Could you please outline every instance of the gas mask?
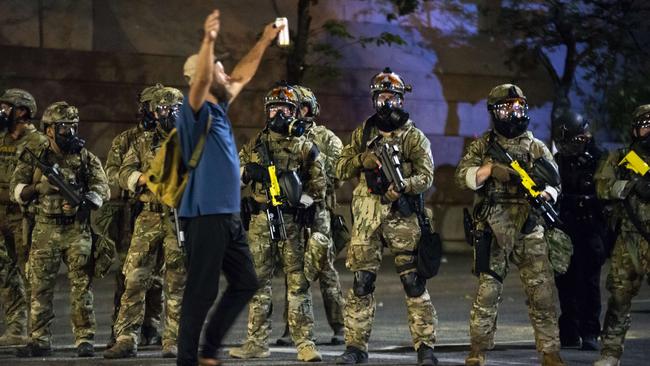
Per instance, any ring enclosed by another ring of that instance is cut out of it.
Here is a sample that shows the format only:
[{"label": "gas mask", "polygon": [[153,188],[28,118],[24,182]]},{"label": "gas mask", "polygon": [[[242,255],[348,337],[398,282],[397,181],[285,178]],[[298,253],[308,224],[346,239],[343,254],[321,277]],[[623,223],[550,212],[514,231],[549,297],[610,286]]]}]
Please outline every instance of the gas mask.
[{"label": "gas mask", "polygon": [[378,94],[373,98],[377,117],[376,121],[378,129],[384,132],[391,132],[403,126],[409,119],[409,113],[408,113],[402,109],[403,102],[402,97],[398,94],[394,94],[391,98],[383,100],[380,99]]},{"label": "gas mask", "polygon": [[78,134],[78,124],[73,122],[60,122],[58,123],[54,123],[53,126],[55,131],[54,135],[54,139],[59,148],[65,153],[72,154],[79,154],[85,145],[85,140],[81,139]]},{"label": "gas mask", "polygon": [[156,126],[156,118],[153,112],[151,112],[149,106],[149,102],[144,102],[141,107],[140,111],[141,117],[141,121],[143,129],[148,130],[153,130]]},{"label": "gas mask", "polygon": [[575,156],[580,155],[586,152],[587,147],[592,140],[590,134],[581,134],[571,138],[567,140],[558,142],[557,146],[560,153],[564,155],[571,156]]},{"label": "gas mask", "polygon": [[494,126],[497,132],[507,138],[513,138],[522,134],[527,130],[530,119],[527,113],[528,109],[527,103],[523,100],[516,99],[514,100],[508,100],[489,106],[489,108]]},{"label": "gas mask", "polygon": [[169,106],[163,105],[156,108],[156,112],[158,116],[159,125],[162,130],[166,132],[170,132],[174,127],[175,129],[176,122],[180,117],[180,112],[181,104],[174,104]]},{"label": "gas mask", "polygon": [[[267,110],[267,125],[270,130],[279,134],[286,136],[299,137],[303,135],[306,129],[306,123],[303,121],[291,115],[288,116],[285,114],[286,110],[278,109],[273,117],[269,117],[270,114]],[[269,111],[271,108],[275,108],[270,106]]]}]

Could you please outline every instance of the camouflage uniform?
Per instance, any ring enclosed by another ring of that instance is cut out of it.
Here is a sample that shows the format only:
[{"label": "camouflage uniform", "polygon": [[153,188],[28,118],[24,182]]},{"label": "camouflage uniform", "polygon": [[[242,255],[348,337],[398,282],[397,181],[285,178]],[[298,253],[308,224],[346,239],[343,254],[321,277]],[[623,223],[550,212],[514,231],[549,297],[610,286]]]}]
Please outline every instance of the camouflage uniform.
[{"label": "camouflage uniform", "polygon": [[[91,287],[91,236],[88,225],[76,220],[77,208],[64,207],[66,203],[61,193],[55,192],[39,196],[36,206],[35,226],[33,231],[32,244],[29,256],[30,276],[32,288],[31,311],[31,334],[32,342],[44,348],[51,348],[51,336],[50,325],[54,317],[52,300],[60,261],[64,262],[68,268],[68,276],[70,283],[71,316],[76,345],[86,342],[92,344],[94,339],[96,325]],[[85,192],[93,192],[104,200],[109,199],[109,190],[106,176],[99,160],[96,156],[84,148],[77,154],[57,154],[49,144],[41,150],[34,152],[48,165],[58,164],[61,174],[73,185],[80,185]],[[26,186],[32,184],[37,170],[33,164],[31,157],[23,153],[11,181],[11,190],[17,198]]]},{"label": "camouflage uniform", "polygon": [[25,133],[16,140],[7,132],[0,132],[0,300],[5,312],[6,333],[13,335],[25,335],[27,323],[27,307],[25,285],[28,285],[25,275],[29,248],[24,244],[22,232],[22,215],[20,205],[10,201],[10,193],[9,184],[17,162],[18,152],[24,145],[29,143],[38,134],[33,126],[28,124]]},{"label": "camouflage uniform", "polygon": [[[612,254],[610,270],[607,279],[606,286],[610,294],[601,337],[602,345],[601,356],[606,357],[621,358],[625,336],[631,324],[630,313],[631,301],[638,293],[644,277],[650,274],[650,250],[648,242],[633,223],[623,206],[626,200],[646,233],[650,232],[650,201],[646,198],[641,197],[633,188],[634,184],[633,179],[638,179],[635,174],[618,164],[630,150],[622,149],[610,153],[606,161],[601,164],[595,176],[597,194],[600,199],[611,200],[615,201],[615,217],[620,221],[620,227]],[[650,154],[640,149],[634,150],[645,162],[650,161]],[[650,113],[650,104],[646,111]]]},{"label": "camouflage uniform", "polygon": [[[142,192],[137,194],[137,199],[143,203],[143,209],[136,219],[131,242],[122,271],[125,277],[125,290],[122,298],[118,316],[114,325],[118,343],[127,340],[137,344],[140,328],[144,321],[145,309],[145,294],[150,288],[156,273],[158,255],[163,255],[164,268],[165,328],[163,334],[163,348],[176,346],[181,301],[185,282],[184,256],[179,246],[170,216],[171,209],[161,204],[148,189],[144,188]],[[161,131],[157,129],[153,131],[146,131],[139,136],[126,154],[119,172],[119,182],[121,187],[135,193],[142,188],[137,186],[138,178],[146,171],[165,137]]]},{"label": "camouflage uniform", "polygon": [[[345,343],[366,353],[375,313],[376,303],[374,296],[374,279],[381,263],[383,244],[386,244],[393,254],[398,273],[402,279],[413,276],[416,270],[416,258],[414,254],[420,238],[420,228],[415,214],[405,217],[391,209],[392,205],[382,203],[381,196],[369,192],[360,157],[365,150],[363,139],[363,131],[367,122],[353,131],[350,144],[345,146],[336,165],[336,172],[341,180],[359,178],[359,183],[353,191],[352,206],[353,225],[351,239],[347,252],[346,267],[355,274],[355,289],[348,290],[344,312],[345,326]],[[429,141],[426,136],[410,121],[390,133],[382,133],[384,142],[399,146],[406,185],[405,194],[419,194],[429,189],[433,184],[434,170]],[[423,345],[433,348],[435,342],[437,322],[437,315],[426,287],[422,284],[421,293],[410,292],[405,284],[405,292],[410,295],[405,296],[410,331],[415,349],[419,350]],[[374,125],[370,130],[368,141],[381,133]],[[373,278],[369,283],[361,284],[364,274]]]},{"label": "camouflage uniform", "polygon": [[[122,132],[113,139],[111,147],[108,153],[106,164],[106,170],[112,194],[112,200],[104,205],[94,218],[94,223],[101,240],[112,241],[117,251],[117,263],[120,270],[115,273],[116,289],[114,295],[114,302],[113,323],[115,323],[120,307],[120,301],[125,289],[125,277],[121,270],[124,264],[132,235],[134,221],[132,217],[136,214],[137,206],[133,195],[119,187],[119,169],[130,146],[133,146],[144,133],[143,126],[139,125]],[[161,271],[162,261],[158,261],[158,266],[152,277],[152,283],[146,295],[146,303],[143,327],[159,328],[162,309],[162,278],[158,275]]]},{"label": "camouflage uniform", "polygon": [[[527,233],[522,231],[531,211],[530,207],[518,183],[511,181],[504,184],[494,179],[488,179],[484,186],[476,188],[475,179],[477,169],[492,160],[487,151],[491,130],[469,145],[457,168],[456,175],[457,184],[461,187],[476,190],[475,206],[487,214],[478,223],[477,229],[491,228],[493,235],[490,254],[490,269],[502,279],[506,278],[510,261],[519,267],[521,280],[528,298],[529,313],[535,333],[537,351],[547,353],[558,352],[560,347],[555,302],[555,290],[553,272],[550,266],[546,242],[544,238],[544,228],[535,222]],[[501,300],[502,282],[490,274],[481,273],[476,297],[471,310],[470,331],[472,346],[482,350],[493,349],[498,305]],[[509,153],[512,157],[520,162],[525,170],[530,171],[534,160],[541,157],[553,162],[553,157],[543,142],[534,138],[531,132],[527,131],[516,138],[508,139],[494,132],[493,136]]]},{"label": "camouflage uniform", "polygon": [[[324,202],[317,205],[313,223],[310,228],[311,234],[307,242],[305,263],[308,280],[318,279],[328,322],[335,333],[342,331],[344,326],[343,313],[344,301],[340,284],[339,275],[334,266],[334,262],[337,252],[332,240],[331,225],[331,220],[336,204],[336,190],[340,185],[335,170],[335,164],[339,157],[342,149],[342,142],[332,131],[321,125],[317,125],[312,122],[304,135],[308,140],[313,142],[319,150],[322,158],[327,180],[327,188]],[[287,319],[287,308],[285,303],[284,321]],[[307,270],[310,265],[313,271]]]},{"label": "camouflage uniform", "polygon": [[[305,243],[301,237],[301,230],[294,220],[295,209],[282,205],[287,239],[276,243],[270,240],[266,213],[262,210],[253,213],[250,224],[249,235],[249,243],[257,275],[261,286],[249,304],[248,329],[247,343],[268,351],[271,322],[270,317],[272,308],[271,281],[275,264],[280,262],[287,277],[288,297],[288,321],[292,339],[299,349],[308,345],[313,346],[313,318],[310,285],[303,272],[305,249]],[[326,183],[321,160],[313,148],[313,144],[303,137],[286,137],[273,132],[263,132],[244,146],[239,154],[242,167],[249,163],[262,164],[261,158],[255,149],[260,139],[266,142],[279,174],[284,171],[297,171],[301,177],[308,177],[303,185],[307,194],[317,201],[324,199]],[[251,187],[253,198],[258,204],[265,205],[267,201],[263,185],[253,182]]]}]

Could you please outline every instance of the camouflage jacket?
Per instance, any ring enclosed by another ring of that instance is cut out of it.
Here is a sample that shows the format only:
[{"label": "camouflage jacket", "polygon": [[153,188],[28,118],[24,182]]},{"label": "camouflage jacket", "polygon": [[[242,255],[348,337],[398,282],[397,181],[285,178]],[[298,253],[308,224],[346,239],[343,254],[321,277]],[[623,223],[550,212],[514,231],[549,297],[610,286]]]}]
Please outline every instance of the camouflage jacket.
[{"label": "camouflage jacket", "polygon": [[[97,193],[105,201],[109,199],[109,189],[106,175],[99,159],[84,147],[79,154],[57,154],[50,146],[49,142],[35,153],[46,164],[50,166],[57,164],[60,172],[68,182],[81,193],[91,191]],[[34,163],[31,155],[21,154],[20,158],[11,180],[10,188],[19,204],[25,203],[20,200],[20,194],[26,185],[37,183],[40,179],[45,179]],[[66,202],[60,193],[56,192],[39,197],[35,205],[37,214],[46,215],[62,215],[70,216],[76,214],[77,208],[63,209]]]},{"label": "camouflage jacket", "polygon": [[147,202],[159,203],[151,191],[144,186],[137,186],[138,179],[149,167],[151,162],[164,141],[165,137],[161,132],[157,130],[145,131],[138,136],[125,155],[118,173],[118,180],[120,188],[128,191],[132,194],[138,193],[138,201]]},{"label": "camouflage jacket", "polygon": [[[242,168],[249,163],[263,164],[257,149],[258,144],[262,141],[266,142],[270,153],[277,170],[278,175],[286,171],[296,171],[301,179],[303,186],[303,191],[317,201],[324,199],[327,186],[322,157],[313,143],[304,137],[287,137],[271,132],[262,131],[258,135],[243,146],[239,153],[239,157]],[[266,193],[262,184],[251,182],[251,193],[257,202],[266,202]]]},{"label": "camouflage jacket", "polygon": [[[489,138],[493,131],[488,131],[481,137],[470,144],[467,148],[464,155],[458,165],[455,176],[457,184],[464,189],[470,189],[475,191],[475,206],[489,198],[493,202],[523,204],[527,202],[523,187],[515,180],[502,183],[490,177],[481,187],[476,185],[476,173],[481,166],[494,160],[487,152],[489,145]],[[516,160],[521,164],[523,169],[530,173],[535,160],[542,157],[546,158],[557,167],[552,155],[546,145],[540,140],[535,138],[529,130],[523,134],[511,139],[506,138],[495,132],[494,135],[501,146]],[[560,192],[560,186],[546,187],[545,191],[549,193],[555,202]]]},{"label": "camouflage jacket", "polygon": [[[365,226],[364,230],[369,233],[375,230],[381,223],[390,210],[391,204],[381,204],[381,196],[369,192],[364,174],[360,156],[366,149],[362,141],[365,122],[353,131],[350,144],[343,148],[340,159],[336,162],[336,171],[339,178],[343,181],[359,177],[359,183],[353,191],[352,208],[355,225],[360,224]],[[434,178],[434,166],[429,141],[422,131],[415,127],[412,121],[408,121],[405,125],[394,131],[384,135],[385,143],[395,144],[399,147],[402,166],[402,172],[406,183],[405,194],[417,194],[425,192],[432,186]],[[372,127],[369,134],[368,142],[380,133],[376,127]]]},{"label": "camouflage jacket", "polygon": [[336,201],[335,190],[342,185],[336,174],[335,165],[340,156],[343,146],[341,140],[330,130],[324,126],[312,123],[305,133],[305,137],[314,143],[320,152],[322,159],[327,180],[326,201],[327,207],[333,210],[336,206]]},{"label": "camouflage jacket", "polygon": [[[631,180],[635,178],[634,173],[623,166],[619,166],[619,163],[629,151],[628,147],[610,152],[607,157],[600,165],[595,175],[596,192],[599,198],[605,200],[609,200],[613,203],[614,209],[614,222],[621,222],[621,230],[626,231],[638,231],[628,216],[623,207],[623,201],[627,199],[632,208],[632,210],[637,216],[640,222],[645,225],[646,231],[650,232],[650,203],[639,198],[632,188]],[[646,162],[650,162],[650,156],[637,151],[640,157]]]},{"label": "camouflage jacket", "polygon": [[124,131],[117,135],[113,140],[109,151],[107,157],[105,168],[111,190],[112,197],[116,197],[120,195],[118,192],[120,191],[119,178],[119,171],[123,161],[129,149],[129,147],[134,145],[138,137],[145,132],[139,124]]},{"label": "camouflage jacket", "polygon": [[16,140],[13,139],[8,132],[0,132],[0,205],[11,204],[9,200],[14,201],[13,196],[10,192],[10,181],[18,161],[18,158],[22,152],[25,146],[30,147],[31,150],[37,150],[47,142],[47,138],[32,125],[28,124],[23,135]]}]

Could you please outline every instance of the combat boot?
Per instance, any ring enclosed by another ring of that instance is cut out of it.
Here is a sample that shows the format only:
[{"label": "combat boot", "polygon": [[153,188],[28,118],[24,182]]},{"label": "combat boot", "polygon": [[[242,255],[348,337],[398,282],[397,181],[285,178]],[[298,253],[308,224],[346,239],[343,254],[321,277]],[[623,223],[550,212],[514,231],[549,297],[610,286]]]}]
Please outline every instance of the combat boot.
[{"label": "combat boot", "polygon": [[468,366],[485,366],[486,364],[486,353],[478,348],[472,347],[469,354],[466,358],[465,361],[465,365]]},{"label": "combat boot", "polygon": [[331,339],[331,344],[334,345],[340,345],[345,344],[345,334],[344,327],[336,327],[338,328],[334,330],[334,333]]},{"label": "combat boot", "polygon": [[596,336],[586,336],[582,338],[582,345],[581,349],[584,350],[592,351],[599,350],[599,345],[598,340]]},{"label": "combat boot", "polygon": [[620,359],[610,355],[606,356],[603,355],[598,361],[594,362],[593,366],[620,366]]},{"label": "combat boot", "polygon": [[77,356],[80,357],[94,357],[95,353],[94,346],[88,342],[81,342],[77,347]]},{"label": "combat boot", "polygon": [[103,354],[103,357],[109,359],[115,359],[136,357],[137,349],[135,344],[132,339],[118,339],[114,346],[109,349],[106,349]]},{"label": "combat boot", "polygon": [[352,346],[347,346],[345,352],[341,355],[336,358],[336,364],[359,364],[368,362],[368,353],[356,347]]},{"label": "combat boot", "polygon": [[163,358],[176,358],[177,356],[177,347],[178,346],[174,345],[165,344],[162,348],[162,352],[161,353]]},{"label": "combat boot", "polygon": [[229,350],[229,355],[234,358],[244,359],[255,358],[269,358],[270,354],[268,347],[264,347],[256,345],[252,342],[246,341],[241,347],[233,348]]},{"label": "combat boot", "polygon": [[305,362],[315,362],[322,361],[322,356],[317,350],[315,344],[311,342],[306,342],[297,347],[298,354],[297,352],[297,360]]},{"label": "combat boot", "polygon": [[10,346],[25,345],[29,342],[29,338],[20,334],[6,332],[1,336],[0,337],[0,346]]},{"label": "combat boot", "polygon": [[140,341],[138,346],[158,345],[162,345],[162,338],[158,331],[156,327],[149,325],[143,325],[142,327]]},{"label": "combat boot", "polygon": [[31,341],[26,346],[22,347],[16,349],[16,357],[46,357],[52,355],[52,349],[50,345],[39,345],[38,343]]},{"label": "combat boot", "polygon": [[552,352],[548,353],[543,353],[542,358],[542,366],[565,366],[565,364],[561,358],[559,352]]},{"label": "combat boot", "polygon": [[418,349],[417,353],[418,357],[418,366],[438,366],[438,360],[435,356],[432,348],[424,344],[422,344]]}]

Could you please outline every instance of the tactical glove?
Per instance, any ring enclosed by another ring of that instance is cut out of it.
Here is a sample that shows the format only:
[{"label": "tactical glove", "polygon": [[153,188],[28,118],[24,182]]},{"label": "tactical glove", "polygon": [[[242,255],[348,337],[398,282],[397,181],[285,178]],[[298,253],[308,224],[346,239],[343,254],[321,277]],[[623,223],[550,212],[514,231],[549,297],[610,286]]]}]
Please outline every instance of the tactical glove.
[{"label": "tactical glove", "polygon": [[516,175],[516,171],[508,166],[498,163],[493,163],[491,171],[491,176],[501,183],[505,183],[511,180],[512,175]]},{"label": "tactical glove", "polygon": [[378,159],[374,153],[370,151],[366,151],[361,154],[360,155],[360,160],[362,164],[362,166],[366,169],[373,169],[377,167],[378,167],[377,159],[378,161]]},{"label": "tactical glove", "polygon": [[634,185],[633,189],[637,196],[644,200],[650,200],[650,180],[644,179],[640,179],[635,182]]}]

